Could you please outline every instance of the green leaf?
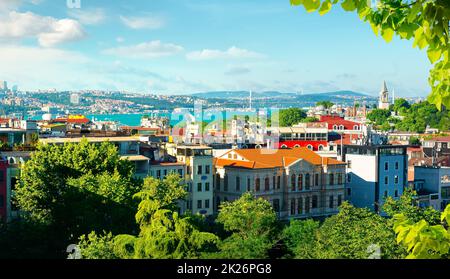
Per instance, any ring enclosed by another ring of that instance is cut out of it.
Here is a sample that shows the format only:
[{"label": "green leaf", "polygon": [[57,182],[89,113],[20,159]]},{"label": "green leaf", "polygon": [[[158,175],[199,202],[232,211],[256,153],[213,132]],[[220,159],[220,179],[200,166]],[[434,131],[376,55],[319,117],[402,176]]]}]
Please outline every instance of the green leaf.
[{"label": "green leaf", "polygon": [[378,36],[379,34],[379,30],[378,26],[372,23],[370,23],[372,29],[375,35]]},{"label": "green leaf", "polygon": [[320,0],[303,0],[303,5],[308,13],[316,11],[320,6]]},{"label": "green leaf", "polygon": [[341,5],[344,10],[347,11],[352,11],[356,9],[356,5],[354,1],[355,0],[345,0]]},{"label": "green leaf", "polygon": [[387,29],[382,29],[381,34],[384,40],[389,43],[391,41],[392,41],[394,34],[394,30],[390,28],[385,28]]},{"label": "green leaf", "polygon": [[327,0],[323,2],[319,10],[319,14],[322,15],[323,15],[327,13],[331,10],[332,5],[330,1],[331,0]]},{"label": "green leaf", "polygon": [[291,5],[296,6],[303,4],[303,0],[290,0]]},{"label": "green leaf", "polygon": [[427,51],[427,54],[430,61],[433,65],[436,61],[438,61],[441,56],[442,53],[440,49],[430,49],[430,47]]}]

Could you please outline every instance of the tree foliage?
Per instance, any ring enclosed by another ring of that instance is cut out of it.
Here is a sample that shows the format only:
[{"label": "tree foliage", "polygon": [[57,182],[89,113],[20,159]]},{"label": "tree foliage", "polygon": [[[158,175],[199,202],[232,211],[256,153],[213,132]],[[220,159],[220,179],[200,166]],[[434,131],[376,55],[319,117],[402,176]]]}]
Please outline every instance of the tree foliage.
[{"label": "tree foliage", "polygon": [[287,109],[284,109],[279,111],[279,125],[282,127],[289,127],[296,124],[300,123],[307,116],[305,112],[301,109],[297,108],[291,108]]},{"label": "tree foliage", "polygon": [[[363,22],[369,22],[376,36],[380,35],[386,42],[390,42],[396,33],[402,39],[413,40],[413,47],[426,48],[427,55],[433,67],[430,71],[429,80],[429,84],[432,89],[428,98],[429,102],[435,104],[439,110],[442,104],[450,108],[450,64],[449,57],[450,47],[449,30],[450,8],[450,2],[446,0],[380,0],[375,2],[368,0],[290,0],[292,5],[303,5],[307,12],[311,12],[318,11],[321,16],[331,11],[332,5],[340,4],[345,11],[356,11]],[[376,6],[371,5],[376,2]]]},{"label": "tree foliage", "polygon": [[245,193],[239,199],[232,202],[225,202],[221,204],[219,214],[217,218],[217,222],[223,225],[225,230],[232,235],[221,242],[220,247],[221,251],[218,256],[221,258],[256,259],[267,258],[268,250],[272,248],[276,240],[275,235],[276,231],[277,217],[270,203],[262,198],[256,198],[250,193]]}]

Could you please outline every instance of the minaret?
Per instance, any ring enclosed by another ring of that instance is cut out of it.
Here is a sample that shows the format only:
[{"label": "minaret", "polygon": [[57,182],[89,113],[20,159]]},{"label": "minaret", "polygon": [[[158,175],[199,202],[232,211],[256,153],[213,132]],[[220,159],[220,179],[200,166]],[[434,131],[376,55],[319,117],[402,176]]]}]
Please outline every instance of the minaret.
[{"label": "minaret", "polygon": [[396,103],[395,102],[395,91],[396,90],[392,89],[392,104]]}]

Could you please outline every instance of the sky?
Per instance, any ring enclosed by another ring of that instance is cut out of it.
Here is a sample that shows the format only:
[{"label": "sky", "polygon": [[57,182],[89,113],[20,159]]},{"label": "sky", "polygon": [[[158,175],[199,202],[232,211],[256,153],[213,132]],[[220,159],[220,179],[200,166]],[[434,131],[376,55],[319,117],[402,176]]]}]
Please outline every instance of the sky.
[{"label": "sky", "polygon": [[430,90],[427,79],[430,66],[425,52],[412,47],[412,42],[396,38],[389,44],[372,32],[369,24],[361,21],[356,13],[345,12],[337,6],[324,16],[306,12],[302,6],[291,6],[287,0],[81,0],[79,9],[75,0],[0,0],[0,80],[7,80],[10,85],[17,84],[20,90],[54,89],[61,90],[123,90],[140,93],[165,94],[183,94],[209,91],[242,90],[316,93],[340,90],[350,90],[375,95],[379,94],[384,79],[394,95],[407,97],[426,96]]}]

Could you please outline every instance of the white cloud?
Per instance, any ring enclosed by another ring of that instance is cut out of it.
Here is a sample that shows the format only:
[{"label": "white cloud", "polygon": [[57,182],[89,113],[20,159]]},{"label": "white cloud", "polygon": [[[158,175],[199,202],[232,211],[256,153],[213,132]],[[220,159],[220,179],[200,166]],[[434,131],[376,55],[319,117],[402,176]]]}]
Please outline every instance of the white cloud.
[{"label": "white cloud", "polygon": [[119,37],[116,38],[116,40],[118,43],[122,43],[126,40],[124,38],[119,36]]},{"label": "white cloud", "polygon": [[245,66],[232,66],[227,69],[224,74],[227,75],[240,75],[250,73],[250,68]]},{"label": "white cloud", "polygon": [[164,26],[165,22],[164,18],[160,16],[146,15],[148,16],[136,17],[130,17],[120,16],[122,23],[132,29],[158,29]]},{"label": "white cloud", "polygon": [[242,49],[232,46],[227,50],[223,51],[219,50],[206,49],[199,51],[194,51],[187,54],[186,58],[190,60],[200,60],[221,59],[230,59],[253,58],[263,58],[265,55],[255,52],[244,49]]},{"label": "white cloud", "polygon": [[183,51],[183,47],[174,44],[168,43],[163,43],[157,39],[156,41],[152,41],[143,43],[137,45],[120,47],[115,48],[107,49],[103,51],[104,54],[120,56],[124,57],[137,58],[155,58],[173,55],[182,51]]},{"label": "white cloud", "polygon": [[0,39],[20,39],[32,37],[37,38],[40,45],[46,47],[51,47],[61,43],[80,40],[85,37],[85,33],[82,28],[81,24],[78,21],[70,19],[58,19],[51,17],[45,17],[29,12],[23,13],[12,11],[7,15],[3,16],[0,21]]},{"label": "white cloud", "polygon": [[97,9],[69,9],[68,15],[76,19],[83,24],[88,25],[94,25],[102,23],[106,19],[106,15],[103,9],[99,8],[95,8]]}]

